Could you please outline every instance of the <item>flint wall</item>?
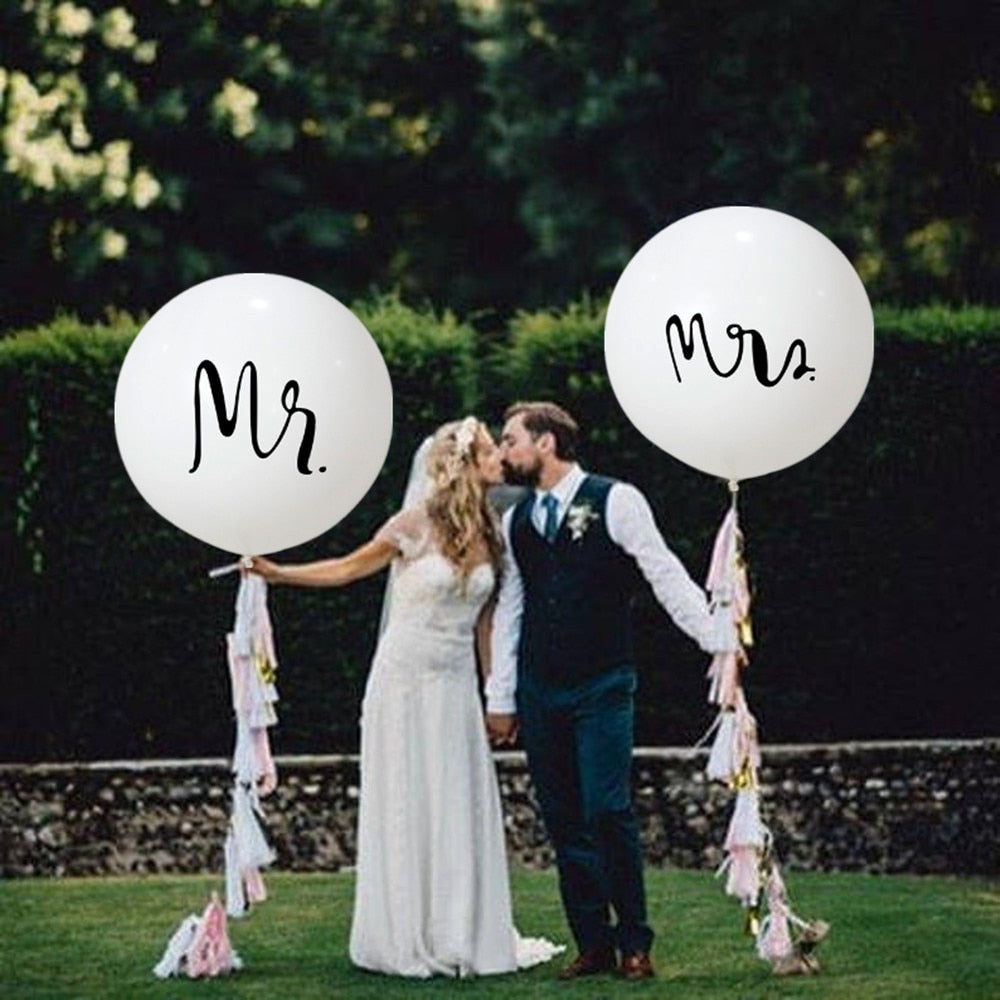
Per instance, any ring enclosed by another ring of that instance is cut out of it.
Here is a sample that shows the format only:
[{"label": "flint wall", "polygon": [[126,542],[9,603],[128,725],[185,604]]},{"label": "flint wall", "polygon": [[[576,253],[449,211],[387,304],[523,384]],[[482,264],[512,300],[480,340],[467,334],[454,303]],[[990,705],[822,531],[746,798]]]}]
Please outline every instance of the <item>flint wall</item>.
[{"label": "flint wall", "polygon": [[[760,776],[762,813],[774,834],[779,857],[791,869],[996,875],[1000,870],[1000,739],[764,747]],[[222,872],[222,843],[228,818],[230,778],[225,759],[0,765],[0,872],[3,876],[94,875],[146,872]],[[648,863],[659,866],[711,868],[719,864],[734,793],[704,778],[705,752],[674,748],[637,749],[634,760],[634,790]],[[354,864],[359,761],[353,756],[279,757],[279,787],[264,803],[266,824],[280,870],[333,870]],[[552,863],[552,853],[539,818],[523,754],[496,755],[510,852],[513,862],[540,868]]]}]

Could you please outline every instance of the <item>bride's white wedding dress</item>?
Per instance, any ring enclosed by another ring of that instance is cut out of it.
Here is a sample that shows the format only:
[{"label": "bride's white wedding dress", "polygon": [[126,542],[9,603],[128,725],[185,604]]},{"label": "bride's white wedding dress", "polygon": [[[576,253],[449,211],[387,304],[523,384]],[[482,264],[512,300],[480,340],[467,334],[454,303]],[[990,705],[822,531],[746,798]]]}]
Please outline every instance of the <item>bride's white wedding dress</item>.
[{"label": "bride's white wedding dress", "polygon": [[391,519],[379,532],[399,546],[402,556],[396,561],[392,602],[367,683],[361,714],[361,771],[356,892],[349,955],[357,967],[411,977],[484,975],[514,971],[551,958],[562,949],[545,940],[520,938],[513,925],[502,812],[494,764],[491,758],[478,693],[474,647],[474,626],[495,582],[490,564],[476,565],[465,581],[433,542],[430,522],[423,510],[405,510]]}]

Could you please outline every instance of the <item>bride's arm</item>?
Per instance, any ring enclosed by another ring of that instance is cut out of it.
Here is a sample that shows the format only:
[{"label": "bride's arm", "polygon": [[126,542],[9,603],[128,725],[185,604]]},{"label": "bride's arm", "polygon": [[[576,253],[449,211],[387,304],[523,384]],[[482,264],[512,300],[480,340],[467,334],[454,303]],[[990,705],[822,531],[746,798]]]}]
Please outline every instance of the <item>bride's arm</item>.
[{"label": "bride's arm", "polygon": [[301,564],[278,564],[262,557],[252,557],[252,565],[248,570],[260,575],[270,584],[285,584],[308,587],[333,587],[342,586],[372,575],[386,567],[400,553],[398,547],[391,541],[385,538],[375,538],[345,556]]},{"label": "bride's arm", "polygon": [[496,588],[489,598],[480,613],[475,626],[475,639],[480,671],[484,684],[489,677],[491,670],[491,641],[493,621],[493,615],[496,604]]}]

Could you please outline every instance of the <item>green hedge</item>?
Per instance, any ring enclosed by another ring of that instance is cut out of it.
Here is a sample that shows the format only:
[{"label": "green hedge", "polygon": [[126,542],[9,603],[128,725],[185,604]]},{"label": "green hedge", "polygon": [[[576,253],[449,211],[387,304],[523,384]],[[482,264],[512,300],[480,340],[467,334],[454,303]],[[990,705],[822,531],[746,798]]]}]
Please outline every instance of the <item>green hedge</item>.
[{"label": "green hedge", "polygon": [[[138,325],[123,317],[112,327],[86,327],[64,317],[49,327],[0,341],[0,535],[6,548],[0,594],[0,666],[7,691],[0,714],[0,759],[211,754],[229,753],[232,737],[223,642],[232,622],[235,582],[231,576],[210,582],[205,571],[220,561],[219,553],[174,528],[145,504],[126,476],[114,442],[113,401],[118,370]],[[385,467],[361,506],[324,538],[289,552],[284,558],[305,559],[346,550],[364,540],[392,510],[403,490],[413,445],[442,420],[472,408],[476,382],[474,331],[450,315],[409,309],[390,296],[352,306],[379,344],[394,382],[394,436]],[[337,593],[274,591],[271,603],[282,661],[280,750],[348,746],[355,738],[360,690],[373,643],[382,585],[374,579]]]},{"label": "green hedge", "polygon": [[[757,644],[747,678],[748,691],[767,741],[995,734],[1000,687],[983,680],[983,626],[995,608],[997,386],[1000,310],[927,308],[911,311],[876,309],[876,364],[865,398],[843,430],[806,462],[742,485],[740,505],[754,590]],[[141,500],[124,473],[114,441],[112,411],[116,374],[138,323],[122,316],[102,326],[82,326],[66,316],[47,327],[0,341],[0,532],[4,568],[0,584],[0,658],[5,694],[0,711],[0,759],[227,754],[233,740],[222,639],[232,622],[235,581],[204,576],[218,555],[165,522]],[[627,423],[607,385],[602,340],[604,302],[584,298],[560,311],[516,315],[504,340],[486,351],[476,331],[451,315],[410,308],[391,295],[353,305],[384,352],[394,382],[395,430],[386,466],[362,505],[326,536],[287,554],[301,560],[343,551],[362,541],[399,501],[413,448],[434,425],[471,410],[497,425],[505,403],[518,398],[555,397],[578,416],[585,466],[635,482],[648,494],[667,539],[697,580],[704,576],[713,535],[729,501],[724,485],[677,462],[648,443]],[[383,581],[376,578],[343,591],[274,590],[271,601],[281,662],[279,752],[317,752],[356,747],[359,697],[373,645]],[[703,658],[669,623],[647,594],[637,599],[640,681],[638,742],[691,743],[708,721]]]},{"label": "green hedge", "polygon": [[[977,307],[955,310],[933,305],[910,311],[884,306],[876,309],[876,355],[872,377],[860,406],[837,435],[809,459],[781,472],[742,483],[739,501],[753,586],[756,639],[746,684],[765,739],[781,741],[994,734],[1000,686],[982,684],[981,622],[988,621],[996,602],[997,373],[1000,368],[1000,310]],[[624,417],[610,390],[603,358],[603,303],[584,299],[560,312],[520,315],[513,321],[504,380],[494,384],[495,398],[550,396],[563,402],[584,423],[584,464],[633,481],[647,493],[669,542],[696,578],[703,580],[714,532],[729,502],[724,484],[690,469],[649,444]],[[647,593],[638,602],[642,686],[637,721],[640,742],[687,743],[705,714],[703,658],[669,625]]]}]

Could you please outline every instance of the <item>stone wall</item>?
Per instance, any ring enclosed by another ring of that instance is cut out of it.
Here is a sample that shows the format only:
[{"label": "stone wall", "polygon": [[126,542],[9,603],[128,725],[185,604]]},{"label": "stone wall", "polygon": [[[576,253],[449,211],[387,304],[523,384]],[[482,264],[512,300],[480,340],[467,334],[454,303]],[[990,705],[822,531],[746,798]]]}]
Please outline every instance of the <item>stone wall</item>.
[{"label": "stone wall", "polygon": [[[761,773],[762,815],[774,833],[779,857],[791,869],[998,874],[1000,866],[1000,739],[989,740],[764,747]],[[222,847],[229,810],[229,773],[223,759],[69,764],[0,765],[0,873],[4,876],[121,874],[135,872],[222,872]],[[704,778],[705,751],[663,748],[636,750],[633,787],[650,865],[708,869],[718,865],[734,793]],[[279,757],[279,787],[264,803],[266,824],[280,870],[332,870],[353,864],[358,781],[356,757]],[[521,753],[496,754],[512,860],[531,867],[551,865],[552,853],[540,822]]]}]

